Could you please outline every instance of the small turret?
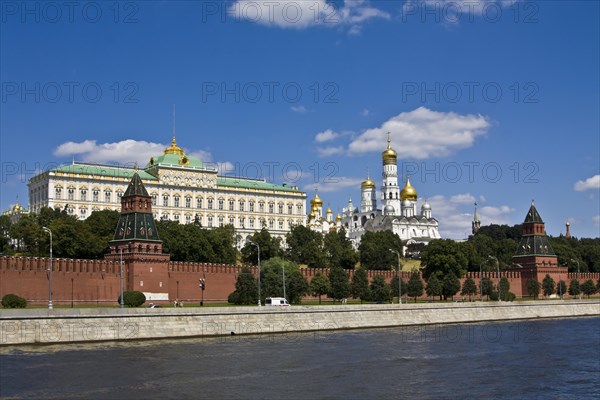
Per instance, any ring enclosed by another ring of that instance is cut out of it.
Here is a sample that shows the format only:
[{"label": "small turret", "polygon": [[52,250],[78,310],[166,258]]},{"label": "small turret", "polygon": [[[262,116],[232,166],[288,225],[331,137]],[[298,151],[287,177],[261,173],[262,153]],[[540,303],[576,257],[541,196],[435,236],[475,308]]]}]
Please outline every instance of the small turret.
[{"label": "small turret", "polygon": [[480,222],[477,210],[477,204],[475,201],[474,206],[475,206],[474,215],[472,223],[472,234],[474,235],[479,231],[480,227]]}]

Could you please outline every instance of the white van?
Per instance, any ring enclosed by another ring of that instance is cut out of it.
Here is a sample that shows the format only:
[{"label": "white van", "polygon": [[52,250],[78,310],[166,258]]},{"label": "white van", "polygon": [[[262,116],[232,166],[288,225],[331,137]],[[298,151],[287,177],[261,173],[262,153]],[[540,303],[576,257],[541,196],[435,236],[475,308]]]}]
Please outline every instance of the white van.
[{"label": "white van", "polygon": [[271,298],[266,298],[265,305],[266,306],[290,306],[290,305],[285,298],[281,297],[275,297]]}]

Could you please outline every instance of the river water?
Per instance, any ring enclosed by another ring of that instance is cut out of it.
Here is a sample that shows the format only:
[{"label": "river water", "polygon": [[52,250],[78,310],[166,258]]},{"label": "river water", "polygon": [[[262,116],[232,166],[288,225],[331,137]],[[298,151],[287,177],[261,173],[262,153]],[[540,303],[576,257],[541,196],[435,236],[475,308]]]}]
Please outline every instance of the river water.
[{"label": "river water", "polygon": [[113,399],[368,399],[600,399],[600,318],[577,318],[503,323],[465,324],[275,335],[170,340],[9,348],[0,348],[0,398]]}]

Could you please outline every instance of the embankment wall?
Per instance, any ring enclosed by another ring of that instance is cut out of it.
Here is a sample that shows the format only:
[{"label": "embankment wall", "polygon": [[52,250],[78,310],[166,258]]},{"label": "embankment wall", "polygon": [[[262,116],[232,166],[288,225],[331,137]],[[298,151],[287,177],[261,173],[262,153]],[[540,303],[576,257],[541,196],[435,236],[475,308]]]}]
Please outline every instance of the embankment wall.
[{"label": "embankment wall", "polygon": [[11,345],[132,340],[232,335],[267,334],[402,326],[481,322],[549,318],[586,317],[600,317],[600,301],[559,301],[535,301],[520,303],[469,303],[378,305],[303,306],[281,307],[231,307],[194,309],[167,308],[147,309],[60,309],[0,310],[0,345]]}]

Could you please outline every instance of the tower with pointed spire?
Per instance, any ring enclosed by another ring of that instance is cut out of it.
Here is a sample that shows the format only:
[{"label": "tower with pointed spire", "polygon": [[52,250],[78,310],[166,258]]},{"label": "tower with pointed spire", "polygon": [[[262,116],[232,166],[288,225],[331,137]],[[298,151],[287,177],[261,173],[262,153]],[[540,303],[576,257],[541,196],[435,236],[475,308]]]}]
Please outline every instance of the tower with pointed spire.
[{"label": "tower with pointed spire", "polygon": [[474,235],[479,231],[480,227],[480,220],[478,214],[477,206],[477,202],[475,202],[474,205],[474,214],[472,224],[472,234]]},{"label": "tower with pointed spire", "polygon": [[382,153],[382,162],[383,166],[382,177],[382,206],[387,215],[395,215],[400,214],[401,205],[400,190],[398,184],[397,161],[397,153],[391,146],[390,132],[388,132],[387,147]]},{"label": "tower with pointed spire", "polygon": [[377,209],[377,202],[376,195],[377,197],[376,189],[376,185],[374,181],[370,179],[369,174],[367,170],[367,178],[361,184],[361,212],[371,212]]},{"label": "tower with pointed spire", "polygon": [[545,225],[532,199],[530,208],[523,223],[522,237],[515,254],[513,257],[513,263],[518,264],[524,267],[558,267],[557,257],[545,232]]},{"label": "tower with pointed spire", "polygon": [[159,237],[154,221],[152,210],[152,201],[136,169],[133,174],[125,192],[121,198],[121,214],[114,235],[113,240],[109,242],[110,253],[105,255],[105,259],[124,263],[127,290],[135,290],[143,292],[148,300],[168,300],[168,290],[166,286],[168,279],[167,275],[169,255],[162,252],[162,242]]}]

